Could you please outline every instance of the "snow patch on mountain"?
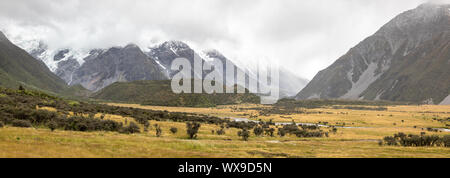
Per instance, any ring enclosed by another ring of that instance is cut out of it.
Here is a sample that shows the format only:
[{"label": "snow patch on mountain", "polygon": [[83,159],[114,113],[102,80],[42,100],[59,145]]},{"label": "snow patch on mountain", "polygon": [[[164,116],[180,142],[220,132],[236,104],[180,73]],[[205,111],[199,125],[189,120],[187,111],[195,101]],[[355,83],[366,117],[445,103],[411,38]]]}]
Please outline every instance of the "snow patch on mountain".
[{"label": "snow patch on mountain", "polygon": [[[81,49],[61,48],[51,48],[41,41],[36,39],[31,39],[19,37],[11,37],[11,42],[26,51],[31,55],[36,58],[44,62],[51,71],[54,72],[58,69],[58,63],[69,59],[70,58],[75,58],[80,65],[84,63],[83,59],[89,55],[89,51]],[[58,60],[54,60],[55,55],[61,51],[62,50],[69,50],[62,59]]]},{"label": "snow patch on mountain", "polygon": [[154,60],[159,66],[160,67],[163,69],[164,73],[166,76],[167,77],[169,78],[170,74],[169,75],[170,71],[171,70],[169,70],[163,65],[161,63],[158,59],[159,58],[155,57],[157,59]]}]

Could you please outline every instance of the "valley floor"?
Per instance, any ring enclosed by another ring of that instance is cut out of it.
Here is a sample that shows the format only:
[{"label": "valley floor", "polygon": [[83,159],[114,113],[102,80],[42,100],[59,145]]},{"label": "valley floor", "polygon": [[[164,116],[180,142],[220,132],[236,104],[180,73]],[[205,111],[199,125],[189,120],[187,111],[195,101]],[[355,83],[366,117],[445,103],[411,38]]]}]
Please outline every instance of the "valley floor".
[{"label": "valley floor", "polygon": [[[220,135],[214,134],[210,131],[219,129],[218,125],[201,124],[197,140],[187,139],[185,122],[157,121],[150,121],[151,125],[157,124],[161,126],[163,133],[161,137],[156,137],[154,127],[147,132],[135,134],[122,134],[115,132],[83,132],[56,130],[52,132],[46,128],[19,128],[8,126],[0,128],[0,157],[149,157],[153,158],[184,157],[278,157],[284,158],[319,157],[433,157],[450,158],[450,147],[420,147],[378,146],[378,140],[399,132],[418,134],[425,131],[427,135],[446,135],[450,134],[449,130],[429,131],[425,128],[448,128],[449,121],[444,120],[450,116],[450,106],[388,106],[385,111],[340,109],[330,107],[317,109],[305,109],[308,113],[302,113],[285,115],[281,114],[259,115],[257,108],[271,108],[271,106],[249,105],[220,106],[215,108],[193,108],[146,106],[110,103],[110,105],[116,105],[149,109],[188,112],[224,117],[237,117],[241,118],[254,117],[266,121],[271,119],[275,122],[294,122],[310,123],[327,122],[334,125],[345,123],[345,127],[339,127],[337,133],[330,133],[329,137],[315,138],[299,138],[293,135],[288,135],[284,137],[255,136],[252,131],[249,141],[243,141],[237,135],[238,129],[232,128],[226,129],[226,135]],[[133,119],[114,115],[106,115],[105,118],[126,123]],[[175,126],[179,131],[173,134],[168,130]],[[326,132],[331,128],[321,128]]]}]

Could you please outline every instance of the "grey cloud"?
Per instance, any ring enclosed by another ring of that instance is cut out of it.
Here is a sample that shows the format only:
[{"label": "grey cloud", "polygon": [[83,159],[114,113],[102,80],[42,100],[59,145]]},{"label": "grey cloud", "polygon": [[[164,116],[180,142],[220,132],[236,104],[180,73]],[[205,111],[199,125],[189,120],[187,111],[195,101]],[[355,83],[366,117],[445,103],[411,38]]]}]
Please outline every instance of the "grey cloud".
[{"label": "grey cloud", "polygon": [[236,60],[250,63],[262,56],[271,60],[287,64],[286,68],[304,77],[311,78],[318,71],[330,64],[351,47],[371,34],[396,15],[406,10],[416,7],[425,0],[286,0],[278,1],[268,0],[127,0],[3,0],[0,3],[0,30],[6,31],[6,34],[27,33],[30,38],[41,38],[55,48],[72,46],[78,48],[103,48],[118,45],[124,45],[131,42],[139,44],[143,48],[152,44],[166,40],[182,40],[199,48],[215,48]]}]

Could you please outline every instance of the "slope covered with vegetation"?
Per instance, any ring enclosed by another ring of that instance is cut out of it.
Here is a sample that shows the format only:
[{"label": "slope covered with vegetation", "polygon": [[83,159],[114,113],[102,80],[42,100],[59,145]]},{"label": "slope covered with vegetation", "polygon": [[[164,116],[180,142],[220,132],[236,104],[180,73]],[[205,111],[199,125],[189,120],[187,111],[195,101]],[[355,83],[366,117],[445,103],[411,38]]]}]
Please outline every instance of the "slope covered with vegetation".
[{"label": "slope covered with vegetation", "polygon": [[30,88],[41,89],[57,93],[66,89],[67,89],[65,82],[51,72],[44,63],[35,59],[26,52],[13,44],[0,32],[0,85],[7,87],[18,88],[20,84],[26,86]]},{"label": "slope covered with vegetation", "polygon": [[169,79],[162,81],[145,81],[123,82],[117,82],[92,95],[93,98],[113,101],[138,103],[148,105],[171,106],[207,107],[210,107],[220,105],[246,103],[257,103],[260,101],[258,96],[249,93],[241,94],[189,94],[181,93],[183,94],[176,94],[172,92]]}]

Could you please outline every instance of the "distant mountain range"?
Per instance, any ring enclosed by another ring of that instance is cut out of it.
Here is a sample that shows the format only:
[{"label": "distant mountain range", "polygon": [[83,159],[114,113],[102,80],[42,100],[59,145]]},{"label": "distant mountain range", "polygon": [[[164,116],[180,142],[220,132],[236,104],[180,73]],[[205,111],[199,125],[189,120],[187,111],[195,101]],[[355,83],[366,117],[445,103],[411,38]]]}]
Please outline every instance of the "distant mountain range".
[{"label": "distant mountain range", "polygon": [[[172,78],[177,71],[171,70],[171,63],[177,58],[184,58],[193,63],[195,57],[201,60],[202,64],[210,62],[214,59],[218,59],[224,63],[229,62],[235,65],[235,69],[244,72],[248,70],[239,66],[227,58],[217,50],[194,51],[190,46],[183,42],[179,41],[168,41],[156,46],[147,48],[150,50],[143,52],[137,45],[131,44],[124,47],[114,47],[107,49],[93,49],[88,52],[78,51],[70,49],[62,49],[54,50],[48,49],[47,45],[39,41],[34,41],[31,46],[24,47],[31,55],[47,64],[49,68],[69,85],[75,85],[79,84],[88,89],[95,92],[100,90],[116,82],[128,82],[146,80],[168,80]],[[289,97],[293,96],[305,86],[308,81],[291,73],[285,69],[280,71],[280,85],[280,96],[285,97]],[[238,80],[238,84],[242,86],[248,85],[249,79],[257,80],[257,77],[251,74],[247,74],[244,81]],[[225,85],[230,86],[235,84],[226,80],[227,75],[235,75],[226,73],[226,64],[222,67],[224,72],[223,81]],[[206,72],[200,73],[192,68],[192,75],[194,79],[199,79],[205,76]]]},{"label": "distant mountain range", "polygon": [[319,72],[308,85],[297,94],[296,99],[313,99],[318,98],[322,99],[331,98],[377,100],[406,101],[438,104],[450,101],[450,5],[442,5],[428,3],[400,14],[378,30],[375,34],[367,38],[354,47],[327,68]]},{"label": "distant mountain range", "polygon": [[[441,104],[450,104],[450,5],[425,3],[414,9],[402,13],[380,28],[376,33],[362,41],[328,67],[320,72],[309,82],[293,74],[281,66],[280,71],[280,96],[285,97],[294,97],[299,100],[310,99],[389,100]],[[237,103],[247,100],[247,96],[228,95],[222,100],[214,97],[224,97],[215,94],[212,98],[193,95],[176,97],[167,93],[169,89],[166,85],[176,72],[169,68],[173,60],[180,57],[193,61],[195,57],[200,58],[202,63],[208,63],[215,59],[236,64],[217,50],[194,51],[187,43],[179,41],[168,41],[144,50],[133,44],[105,49],[75,50],[70,48],[64,49],[50,49],[44,42],[37,40],[28,42],[28,46],[21,45],[22,49],[10,42],[4,34],[0,32],[0,86],[12,87],[24,86],[61,94],[86,96],[93,92],[92,97],[109,100],[132,101],[159,103],[167,99],[173,104],[181,104],[197,105],[182,100],[206,101],[206,103],[219,104],[214,102]],[[255,72],[242,66],[235,66],[235,70],[250,71],[245,77],[246,81],[237,81],[246,86],[249,80],[256,80]],[[205,76],[205,72],[192,71],[193,79],[199,79]],[[224,85],[236,87],[230,81],[226,81],[227,76],[233,74],[223,73]],[[150,93],[143,93],[148,88]],[[226,72],[226,66],[222,69]]]}]

